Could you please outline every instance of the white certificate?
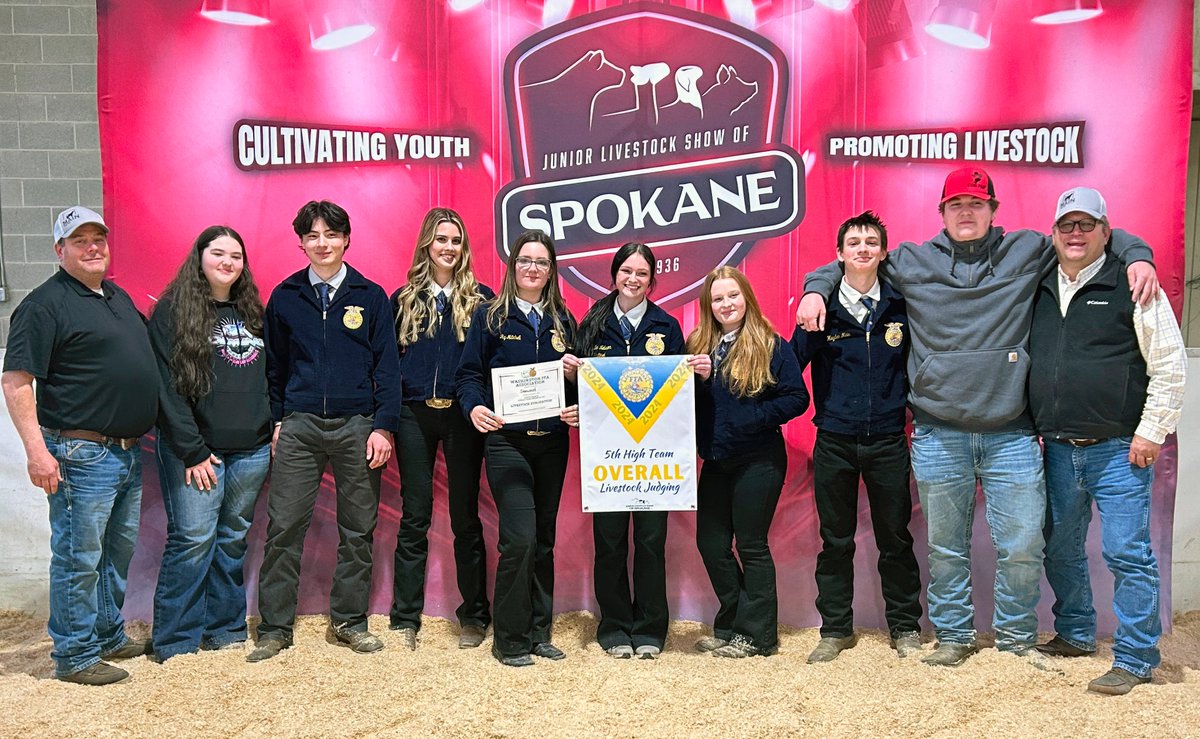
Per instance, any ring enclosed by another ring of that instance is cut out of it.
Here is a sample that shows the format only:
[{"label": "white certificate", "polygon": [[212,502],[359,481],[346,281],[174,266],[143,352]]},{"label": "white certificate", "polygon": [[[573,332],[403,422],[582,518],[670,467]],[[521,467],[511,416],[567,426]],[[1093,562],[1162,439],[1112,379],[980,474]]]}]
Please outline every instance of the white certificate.
[{"label": "white certificate", "polygon": [[506,423],[530,421],[543,418],[558,417],[565,404],[564,374],[561,360],[501,368],[491,369],[494,410]]}]

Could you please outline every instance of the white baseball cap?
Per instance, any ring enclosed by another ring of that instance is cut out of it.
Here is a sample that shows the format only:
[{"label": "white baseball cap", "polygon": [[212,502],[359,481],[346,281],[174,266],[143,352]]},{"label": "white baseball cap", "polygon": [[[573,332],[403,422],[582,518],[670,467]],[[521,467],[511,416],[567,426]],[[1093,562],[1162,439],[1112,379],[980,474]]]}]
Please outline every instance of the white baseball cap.
[{"label": "white baseball cap", "polygon": [[1076,187],[1063,192],[1058,199],[1054,221],[1057,221],[1070,212],[1081,212],[1098,219],[1107,219],[1107,212],[1105,200],[1097,190],[1085,187]]},{"label": "white baseball cap", "polygon": [[60,212],[55,221],[53,229],[54,240],[57,242],[70,236],[80,227],[86,224],[94,224],[100,226],[107,234],[109,230],[102,217],[94,211],[82,206],[76,206]]}]

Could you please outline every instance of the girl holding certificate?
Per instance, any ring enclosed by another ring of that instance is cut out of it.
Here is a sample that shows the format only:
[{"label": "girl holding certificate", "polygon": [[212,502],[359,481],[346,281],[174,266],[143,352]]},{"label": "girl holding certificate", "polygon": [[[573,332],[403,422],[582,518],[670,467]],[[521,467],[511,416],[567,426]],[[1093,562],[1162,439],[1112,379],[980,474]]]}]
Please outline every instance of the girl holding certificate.
[{"label": "girl holding certificate", "polygon": [[[533,665],[532,656],[558,660],[566,656],[550,642],[553,596],[556,521],[569,452],[568,425],[578,426],[577,406],[564,407],[557,416],[507,424],[493,403],[492,370],[560,360],[574,340],[575,323],[560,292],[553,240],[542,231],[526,231],[518,236],[511,249],[500,295],[493,301],[476,309],[466,339],[456,381],[459,402],[475,428],[485,435],[485,467],[499,516],[499,552],[494,595],[494,633],[493,654],[502,664],[515,667]],[[573,384],[576,370],[559,364],[558,368]]]},{"label": "girl holding certificate", "polygon": [[415,650],[423,606],[429,530],[433,508],[433,471],[439,441],[446,460],[449,516],[454,538],[454,552],[458,588],[463,601],[456,611],[460,626],[459,648],[479,647],[491,620],[486,589],[486,552],[482,526],[478,514],[479,480],[483,454],[483,439],[455,403],[455,375],[472,315],[479,305],[495,296],[491,289],[478,283],[473,273],[471,252],[465,226],[459,214],[448,208],[432,208],[423,219],[405,286],[392,296],[400,358],[403,400],[396,449],[402,487],[403,512],[397,539],[390,627],[399,631],[403,645]]},{"label": "girl holding certificate", "polygon": [[243,563],[256,502],[270,465],[273,424],[269,407],[263,334],[263,304],[247,263],[243,239],[231,228],[213,225],[200,233],[176,275],[154,308],[148,328],[161,379],[156,456],[167,523],[167,539],[154,597],[153,650],[158,661],[199,650],[241,646],[246,640],[246,597],[243,578]]},{"label": "girl holding certificate", "polygon": [[712,376],[697,389],[697,441],[704,463],[698,485],[697,544],[720,605],[714,620],[714,636],[701,639],[696,649],[734,658],[774,654],[778,649],[776,575],[768,543],[768,532],[782,489],[787,466],[786,451],[780,426],[804,412],[809,400],[796,357],[764,316],[744,274],[728,265],[710,272],[703,285],[699,306],[706,313],[688,339],[689,352],[709,355],[712,360]]},{"label": "girl holding certificate", "polygon": [[[601,616],[596,639],[610,657],[655,659],[664,646],[669,620],[666,586],[665,550],[668,511],[598,512],[592,515],[595,552],[594,585]],[[678,321],[646,298],[655,285],[655,259],[649,247],[640,243],[626,243],[617,251],[610,265],[614,291],[593,305],[580,324],[576,345],[580,357],[681,355],[687,351]],[[708,377],[709,359],[705,354],[689,359],[702,379]],[[631,517],[634,547],[632,594],[627,569]],[[577,368],[581,362],[575,355],[564,356],[564,365]]]}]

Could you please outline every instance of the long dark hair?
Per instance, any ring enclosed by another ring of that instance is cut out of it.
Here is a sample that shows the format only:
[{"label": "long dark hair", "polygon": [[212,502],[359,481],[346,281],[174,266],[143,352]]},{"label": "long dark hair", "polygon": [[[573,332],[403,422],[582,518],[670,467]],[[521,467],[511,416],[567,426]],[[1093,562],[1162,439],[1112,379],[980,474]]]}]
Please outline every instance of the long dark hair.
[{"label": "long dark hair", "polygon": [[609,317],[613,315],[619,291],[615,288],[618,271],[625,261],[635,254],[644,258],[651,270],[650,283],[646,294],[652,292],[656,284],[655,261],[650,247],[640,242],[628,242],[617,249],[610,266],[610,273],[614,290],[592,305],[581,321],[575,345],[577,351],[582,356],[590,355],[593,346],[599,338]]},{"label": "long dark hair", "polygon": [[251,273],[249,262],[242,237],[230,227],[216,224],[205,229],[197,237],[173,280],[167,285],[155,310],[169,299],[172,313],[173,347],[168,365],[177,392],[194,402],[210,393],[213,379],[212,363],[213,347],[211,338],[216,315],[211,287],[201,268],[201,253],[216,239],[225,235],[237,241],[243,250],[243,271],[230,289],[230,301],[248,332],[257,337],[262,337],[263,307],[259,292]]},{"label": "long dark hair", "polygon": [[[487,327],[495,333],[499,330],[517,299],[516,272],[516,262],[522,246],[529,242],[539,243],[547,249],[550,259],[551,265],[546,284],[542,291],[543,314],[551,318],[555,331],[569,344],[575,328],[573,319],[567,307],[558,282],[557,260],[553,240],[549,235],[537,229],[524,231],[515,238],[508,257],[502,288],[490,307],[486,315]],[[564,327],[569,325],[570,333]]]}]

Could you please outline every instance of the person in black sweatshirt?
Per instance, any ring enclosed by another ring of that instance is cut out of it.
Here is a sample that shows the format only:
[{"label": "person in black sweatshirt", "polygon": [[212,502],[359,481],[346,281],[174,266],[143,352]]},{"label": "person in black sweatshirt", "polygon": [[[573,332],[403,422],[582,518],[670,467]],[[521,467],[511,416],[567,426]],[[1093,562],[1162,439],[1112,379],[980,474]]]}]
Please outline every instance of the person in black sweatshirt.
[{"label": "person in black sweatshirt", "polygon": [[390,627],[399,631],[406,648],[415,649],[423,607],[429,531],[433,508],[433,472],[439,441],[445,457],[450,521],[454,536],[454,552],[458,588],[463,601],[456,612],[460,625],[459,648],[479,647],[491,620],[486,589],[486,550],[478,506],[484,437],[469,422],[453,400],[455,375],[472,315],[479,304],[494,297],[493,291],[475,280],[469,239],[460,215],[452,209],[432,208],[423,219],[406,282],[392,297],[402,381],[402,401],[397,446],[403,508],[397,540]]},{"label": "person in black sweatshirt", "polygon": [[701,319],[687,341],[689,352],[712,357],[712,377],[697,387],[697,441],[703,465],[698,485],[697,545],[720,604],[714,620],[714,636],[700,639],[696,649],[731,658],[773,655],[778,649],[776,572],[768,544],[768,531],[782,491],[787,465],[786,450],[780,426],[805,412],[809,399],[795,355],[763,315],[745,274],[725,265],[707,275],[700,294]]},{"label": "person in black sweatshirt", "polygon": [[810,365],[817,434],[813,452],[814,497],[823,547],[816,561],[817,608],[822,617],[821,640],[808,658],[809,663],[830,661],[856,644],[853,623],[854,560],[860,479],[865,484],[878,556],[878,569],[891,641],[900,658],[920,652],[920,574],[909,529],[912,510],[908,440],[905,432],[907,380],[905,365],[910,339],[904,300],[892,286],[878,279],[879,266],[887,259],[887,231],[876,214],[867,211],[844,222],[837,233],[837,257],[845,272],[835,295],[828,300],[825,329],[809,332],[797,326],[791,341],[802,369]]},{"label": "person in black sweatshirt", "polygon": [[[666,581],[665,550],[668,521],[668,511],[616,511],[592,513],[594,541],[594,588],[600,616],[596,640],[612,657],[654,659],[664,647],[669,621]],[[594,304],[581,321],[576,343],[578,355],[565,355],[564,365],[578,368],[582,357],[680,355],[687,353],[679,322],[647,298],[655,284],[655,258],[647,245],[631,241],[618,248],[609,268],[615,290]],[[702,379],[707,378],[710,361],[706,354],[688,359]],[[631,591],[628,563],[630,521],[633,529],[634,557]]]},{"label": "person in black sweatshirt", "polygon": [[397,349],[388,295],[343,260],[350,243],[350,218],[344,209],[329,201],[311,201],[300,208],[292,225],[310,265],[285,279],[272,293],[265,314],[265,340],[268,356],[268,386],[274,422],[274,464],[268,500],[268,526],[259,583],[259,623],[257,648],[246,657],[251,663],[269,659],[291,646],[298,598],[301,554],[326,465],[332,466],[336,492],[336,512],[339,535],[338,558],[329,599],[332,637],[359,653],[375,652],[385,645],[366,628],[371,579],[373,534],[377,520],[381,472],[392,453],[392,434],[399,423],[400,385]]},{"label": "person in black sweatshirt", "polygon": [[255,505],[270,464],[271,419],[267,394],[261,298],[248,265],[243,239],[229,226],[212,226],[199,233],[178,272],[156,304],[148,326],[160,376],[157,461],[167,526],[167,540],[155,593],[152,643],[155,656],[161,661],[179,654],[242,645],[247,633],[243,563]]},{"label": "person in black sweatshirt", "polygon": [[[556,521],[569,452],[568,425],[578,426],[578,407],[570,404],[557,417],[509,424],[493,408],[491,369],[560,360],[574,341],[575,323],[560,292],[553,240],[546,234],[532,229],[519,235],[512,246],[501,291],[495,300],[476,309],[467,335],[455,384],[462,409],[478,431],[485,434],[485,468],[498,513],[499,554],[494,595],[494,639],[492,653],[502,664],[515,667],[533,665],[531,655],[556,660],[566,655],[551,642]],[[569,396],[574,393],[575,368],[564,368]]]}]

